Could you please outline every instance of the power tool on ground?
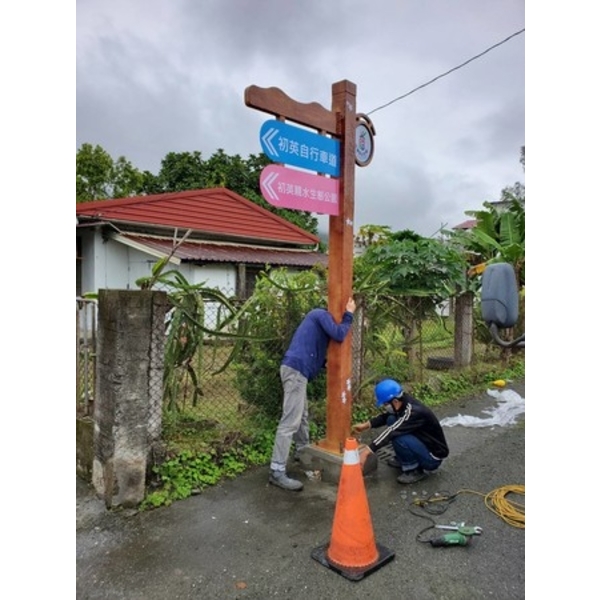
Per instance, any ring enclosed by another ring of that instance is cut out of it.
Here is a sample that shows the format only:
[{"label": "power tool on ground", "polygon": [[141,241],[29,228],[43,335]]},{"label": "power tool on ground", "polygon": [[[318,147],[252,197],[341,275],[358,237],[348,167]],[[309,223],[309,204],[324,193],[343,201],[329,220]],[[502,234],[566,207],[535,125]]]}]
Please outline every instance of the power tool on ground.
[{"label": "power tool on ground", "polygon": [[477,526],[471,527],[465,526],[465,523],[454,525],[436,525],[434,528],[446,530],[450,530],[453,532],[427,540],[433,547],[467,546],[475,535],[481,535],[482,531],[481,527]]}]

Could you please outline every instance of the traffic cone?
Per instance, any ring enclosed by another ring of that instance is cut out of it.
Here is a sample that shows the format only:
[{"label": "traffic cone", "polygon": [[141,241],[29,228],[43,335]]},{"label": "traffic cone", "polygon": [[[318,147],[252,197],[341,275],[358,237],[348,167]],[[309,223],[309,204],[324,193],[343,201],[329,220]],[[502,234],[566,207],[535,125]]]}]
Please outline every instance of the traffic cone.
[{"label": "traffic cone", "polygon": [[375,542],[369,507],[359,457],[357,439],[348,437],[346,440],[330,542],[313,550],[311,556],[325,566],[354,581],[362,579],[394,558],[395,553]]}]

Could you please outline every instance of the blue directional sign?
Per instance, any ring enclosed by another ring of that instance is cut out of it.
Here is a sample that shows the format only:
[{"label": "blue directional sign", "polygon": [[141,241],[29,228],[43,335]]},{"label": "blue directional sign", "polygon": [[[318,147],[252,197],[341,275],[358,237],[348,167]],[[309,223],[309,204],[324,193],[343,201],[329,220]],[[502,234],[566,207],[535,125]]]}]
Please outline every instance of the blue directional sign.
[{"label": "blue directional sign", "polygon": [[262,126],[260,132],[260,141],[263,151],[272,161],[287,164],[333,176],[340,176],[340,141],[275,120],[268,120]]}]

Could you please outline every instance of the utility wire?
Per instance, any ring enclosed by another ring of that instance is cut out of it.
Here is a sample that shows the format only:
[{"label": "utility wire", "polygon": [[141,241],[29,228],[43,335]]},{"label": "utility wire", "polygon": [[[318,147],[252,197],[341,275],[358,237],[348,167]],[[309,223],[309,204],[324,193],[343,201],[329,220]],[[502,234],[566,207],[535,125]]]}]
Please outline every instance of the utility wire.
[{"label": "utility wire", "polygon": [[482,52],[444,73],[437,76],[429,81],[394,99],[365,114],[370,115],[377,111],[382,109],[408,96],[459,69],[482,56],[520,34],[524,33],[525,29],[524,28],[514,33],[503,40],[493,45]]}]

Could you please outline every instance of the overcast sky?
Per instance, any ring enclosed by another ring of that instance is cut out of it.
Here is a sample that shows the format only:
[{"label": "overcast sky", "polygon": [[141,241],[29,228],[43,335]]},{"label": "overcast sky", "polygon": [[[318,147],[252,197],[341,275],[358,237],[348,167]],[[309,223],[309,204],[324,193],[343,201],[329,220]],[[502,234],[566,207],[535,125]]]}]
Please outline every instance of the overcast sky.
[{"label": "overcast sky", "polygon": [[[114,159],[124,155],[135,167],[157,174],[167,152],[200,151],[206,160],[218,149],[244,157],[261,152],[259,133],[262,123],[272,116],[244,105],[244,91],[248,86],[277,87],[299,102],[317,102],[330,110],[332,83],[346,79],[357,85],[357,112],[368,114],[376,129],[374,158],[368,166],[355,169],[355,229],[365,224],[388,225],[395,231],[408,228],[428,237],[442,226],[454,226],[468,218],[463,211],[482,208],[482,202],[499,199],[502,188],[526,180],[519,158],[525,140],[525,32],[405,98],[379,108],[456,67],[525,28],[524,0],[372,0],[368,3],[351,0],[289,0],[77,0],[76,149],[84,143],[102,146]],[[328,217],[319,218],[322,227],[327,228]]]}]

